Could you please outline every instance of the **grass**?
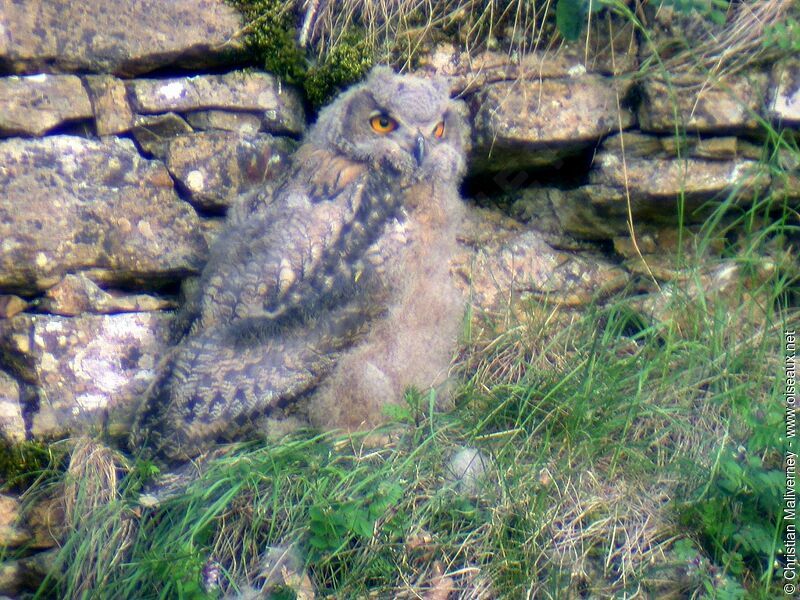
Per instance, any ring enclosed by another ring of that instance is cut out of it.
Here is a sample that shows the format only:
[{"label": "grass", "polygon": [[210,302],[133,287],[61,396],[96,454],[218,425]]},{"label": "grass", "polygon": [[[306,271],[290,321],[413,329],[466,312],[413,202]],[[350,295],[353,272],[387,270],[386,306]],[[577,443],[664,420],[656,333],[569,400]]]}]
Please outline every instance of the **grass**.
[{"label": "grass", "polygon": [[[71,531],[58,555],[59,567],[39,591],[42,598],[219,598],[226,592],[265,585],[261,571],[273,571],[274,598],[300,597],[307,589],[341,598],[446,598],[693,597],[770,598],[777,592],[781,523],[783,435],[782,364],[783,330],[800,326],[796,307],[796,276],[778,268],[756,285],[744,276],[741,287],[724,298],[672,296],[670,310],[682,318],[650,322],[624,297],[576,316],[544,303],[529,303],[517,319],[477,317],[462,366],[469,379],[462,385],[457,410],[447,414],[431,413],[428,395],[409,392],[406,406],[393,412],[394,420],[376,435],[301,434],[275,443],[244,445],[208,462],[180,493],[155,500],[141,495],[143,481],[156,473],[151,463],[126,462],[90,440],[75,448],[65,481],[55,482],[53,492],[78,484],[67,518]],[[447,469],[450,456],[465,446],[479,449],[486,458],[486,471],[473,494],[465,490]],[[789,229],[779,217],[762,238],[777,239]],[[740,261],[759,255],[751,248],[736,253]],[[91,481],[104,483],[93,493],[84,487]]]},{"label": "grass", "polygon": [[[622,24],[631,23],[646,49],[642,56],[642,73],[651,78],[669,72],[684,85],[704,86],[707,80],[734,73],[756,61],[772,60],[795,53],[800,49],[800,13],[792,0],[767,0],[759,2],[731,2],[727,0],[670,0],[663,2],[603,0],[345,0],[341,2],[257,0],[227,0],[243,14],[244,26],[237,36],[243,38],[250,59],[260,67],[302,87],[311,106],[317,109],[342,89],[363,78],[373,64],[391,64],[404,71],[412,68],[439,43],[452,43],[472,58],[485,50],[505,53],[514,63],[531,52],[556,53],[568,42],[584,43],[588,58],[589,48],[611,35],[626,35]],[[649,22],[660,7],[676,14],[672,35],[653,35],[659,26]]]},{"label": "grass", "polygon": [[[66,497],[64,541],[50,575],[37,592],[38,598],[223,598],[269,586],[275,598],[309,598],[315,594],[343,598],[515,598],[644,597],[771,598],[781,594],[783,459],[789,443],[784,434],[783,331],[800,328],[797,262],[798,216],[775,186],[744,208],[734,194],[721,199],[703,228],[696,253],[675,257],[684,267],[686,289],[664,287],[647,302],[630,291],[578,313],[545,301],[523,301],[514,313],[474,315],[455,369],[461,379],[456,410],[444,414],[432,411],[429,394],[411,391],[382,430],[354,435],[303,432],[279,441],[231,447],[198,466],[190,465],[165,494],[142,493],[160,473],[152,463],[116,454],[88,438],[74,442],[70,464],[56,475],[47,467],[25,500]],[[786,177],[800,157],[795,138],[764,123],[764,165],[776,181]],[[449,458],[465,447],[480,450],[486,471],[472,487],[453,477]],[[734,267],[733,285],[717,288],[711,273]],[[727,241],[723,257],[710,258],[707,246],[722,237]],[[524,4],[491,2],[486,7],[518,7]],[[339,14],[313,16],[321,24]],[[289,42],[282,49],[298,60]]]},{"label": "grass", "polygon": [[[537,49],[549,50],[560,43],[557,28],[556,1],[502,0],[348,0],[341,2],[257,0],[226,0],[243,14],[244,26],[237,36],[242,38],[249,58],[255,64],[302,88],[312,108],[318,108],[347,86],[362,79],[374,64],[392,64],[405,71],[419,64],[419,59],[440,42],[454,42],[469,53],[501,49],[511,55],[520,56]],[[568,7],[565,14],[586,13],[589,0],[559,0],[558,4]],[[583,26],[580,19],[571,18],[569,28],[578,34]]]}]

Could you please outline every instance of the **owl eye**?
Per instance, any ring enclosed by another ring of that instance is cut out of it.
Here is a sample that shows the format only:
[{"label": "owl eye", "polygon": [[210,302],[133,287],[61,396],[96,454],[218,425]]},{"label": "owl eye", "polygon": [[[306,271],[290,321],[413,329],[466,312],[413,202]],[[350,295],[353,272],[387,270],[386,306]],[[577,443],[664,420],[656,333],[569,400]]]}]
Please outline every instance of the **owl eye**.
[{"label": "owl eye", "polygon": [[437,138],[442,138],[444,134],[445,130],[445,125],[444,121],[440,121],[436,126],[433,132],[433,135]]},{"label": "owl eye", "polygon": [[397,129],[398,125],[396,121],[387,115],[383,114],[379,114],[370,118],[370,125],[374,131],[380,134],[387,134]]}]

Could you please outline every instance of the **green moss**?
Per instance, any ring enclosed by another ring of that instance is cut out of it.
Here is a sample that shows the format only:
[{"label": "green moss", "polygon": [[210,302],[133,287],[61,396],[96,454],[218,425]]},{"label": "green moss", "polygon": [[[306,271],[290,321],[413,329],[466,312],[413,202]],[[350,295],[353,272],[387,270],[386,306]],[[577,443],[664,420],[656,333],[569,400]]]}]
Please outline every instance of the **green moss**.
[{"label": "green moss", "polygon": [[309,101],[315,106],[320,106],[324,104],[343,88],[362,79],[374,64],[374,53],[362,31],[353,30],[331,49],[319,65],[310,68],[304,83],[304,88]]},{"label": "green moss", "polygon": [[66,462],[66,450],[56,448],[48,443],[36,441],[27,441],[17,444],[11,444],[7,442],[0,442],[0,481],[4,482],[6,486],[20,490],[27,487],[44,472],[58,469]]},{"label": "green moss", "polygon": [[[496,16],[491,9],[473,10],[466,4],[453,11],[439,3],[424,6],[402,3],[387,8],[387,13],[377,16],[360,8],[361,3],[344,3],[351,18],[346,21],[338,17],[336,8],[324,7],[319,9],[322,21],[307,47],[299,47],[298,40],[303,15],[298,3],[289,3],[278,0],[228,0],[244,17],[244,41],[249,61],[303,90],[311,107],[317,109],[331,100],[339,91],[360,80],[376,62],[412,67],[438,42],[451,41],[476,47],[487,46],[497,33],[512,24],[517,31],[516,13],[512,10],[500,10]],[[543,21],[553,10],[546,10],[540,15],[535,11],[525,19]],[[526,31],[530,27],[527,22],[519,25],[519,31]],[[517,42],[509,41],[511,47]]]},{"label": "green moss", "polygon": [[227,0],[242,13],[248,30],[245,40],[246,47],[252,59],[263,66],[268,71],[293,84],[302,84],[307,70],[307,63],[305,53],[295,42],[296,16],[290,4],[277,0]]},{"label": "green moss", "polygon": [[247,28],[245,43],[250,58],[267,71],[305,90],[308,100],[316,109],[329,100],[341,89],[361,79],[374,63],[374,50],[369,44],[363,31],[354,29],[333,46],[318,62],[296,43],[298,16],[286,3],[275,0],[227,0],[243,14]]}]

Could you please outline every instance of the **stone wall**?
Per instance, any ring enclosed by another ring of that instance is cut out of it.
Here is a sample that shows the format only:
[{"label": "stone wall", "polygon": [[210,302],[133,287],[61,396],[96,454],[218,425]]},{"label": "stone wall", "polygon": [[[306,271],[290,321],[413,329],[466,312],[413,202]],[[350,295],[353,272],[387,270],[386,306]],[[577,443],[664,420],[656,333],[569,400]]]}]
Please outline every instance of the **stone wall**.
[{"label": "stone wall", "polygon": [[[278,176],[305,128],[304,104],[299,92],[266,73],[242,69],[229,60],[239,43],[240,17],[221,0],[126,1],[0,0],[0,438],[8,442],[59,437],[89,428],[125,427],[114,415],[127,413],[152,378],[181,281],[200,272],[225,210],[237,195]],[[657,80],[636,81],[625,75],[638,68],[634,33],[621,26],[613,39],[601,32],[588,53],[582,46],[516,60],[490,52],[472,58],[444,46],[425,60],[420,72],[447,76],[469,106],[474,130],[468,187],[473,201],[452,270],[481,311],[504,310],[510,298],[539,297],[577,308],[632,285],[641,292],[651,291],[641,274],[663,281],[676,277],[666,258],[706,216],[705,203],[734,193],[742,206],[770,187],[780,186],[795,204],[800,204],[799,180],[777,182],[760,167],[759,119],[800,126],[800,60],[788,61],[699,85],[669,86]],[[688,234],[676,235],[677,198],[685,200]],[[633,218],[644,263],[631,240],[628,219]],[[688,134],[676,143],[676,126]]]}]

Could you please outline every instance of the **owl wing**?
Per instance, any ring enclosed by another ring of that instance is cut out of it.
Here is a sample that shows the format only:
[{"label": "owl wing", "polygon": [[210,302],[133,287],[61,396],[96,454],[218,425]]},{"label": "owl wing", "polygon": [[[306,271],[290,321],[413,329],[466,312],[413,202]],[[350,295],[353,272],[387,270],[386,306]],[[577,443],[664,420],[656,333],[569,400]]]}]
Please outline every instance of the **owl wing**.
[{"label": "owl wing", "polygon": [[212,442],[220,438],[234,439],[259,427],[258,418],[282,419],[295,416],[293,401],[313,387],[331,371],[341,351],[363,339],[369,322],[377,315],[372,304],[355,301],[332,310],[324,310],[305,327],[273,328],[262,319],[257,322],[239,321],[227,326],[210,328],[187,338],[166,356],[138,411],[130,439],[130,448],[138,452],[144,445],[168,461],[184,461],[198,454]]},{"label": "owl wing", "polygon": [[193,331],[201,331],[209,327],[253,317],[273,319],[321,302],[337,294],[344,294],[356,277],[358,257],[380,234],[400,203],[385,178],[373,176],[368,166],[316,148],[304,146],[296,154],[290,175],[272,196],[256,203],[249,215],[226,229],[217,243],[200,283],[199,320]]}]

